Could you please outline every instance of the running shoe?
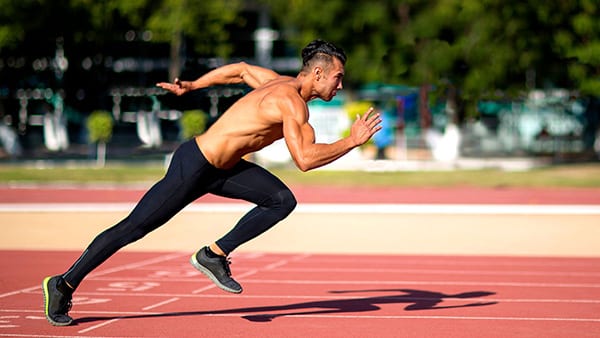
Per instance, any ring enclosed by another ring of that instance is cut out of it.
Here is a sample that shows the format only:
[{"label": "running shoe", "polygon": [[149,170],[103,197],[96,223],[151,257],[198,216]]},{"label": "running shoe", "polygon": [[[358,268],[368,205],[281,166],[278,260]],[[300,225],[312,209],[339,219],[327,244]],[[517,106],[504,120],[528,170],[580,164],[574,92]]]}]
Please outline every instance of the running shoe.
[{"label": "running shoe", "polygon": [[231,278],[231,271],[229,267],[231,263],[229,259],[221,256],[214,258],[208,257],[206,250],[206,247],[204,247],[190,257],[190,263],[198,270],[204,274],[220,288],[228,292],[239,294],[243,290],[240,284]]},{"label": "running shoe", "polygon": [[44,278],[42,285],[44,300],[44,309],[47,320],[54,326],[67,326],[71,324],[73,320],[68,314],[68,312],[71,308],[72,304],[72,291],[66,284],[61,276],[53,276]]}]

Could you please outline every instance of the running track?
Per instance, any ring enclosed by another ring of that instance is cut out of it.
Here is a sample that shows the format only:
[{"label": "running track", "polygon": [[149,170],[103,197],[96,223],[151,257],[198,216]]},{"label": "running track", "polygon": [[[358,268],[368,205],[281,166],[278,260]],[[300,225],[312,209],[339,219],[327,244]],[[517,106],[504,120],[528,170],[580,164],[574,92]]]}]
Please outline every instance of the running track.
[{"label": "running track", "polygon": [[[600,337],[600,257],[549,257],[450,255],[381,255],[242,252],[233,255],[233,273],[246,289],[241,295],[231,295],[218,290],[187,263],[190,252],[119,252],[87,278],[76,294],[72,314],[76,319],[76,325],[62,328],[51,327],[43,316],[40,282],[45,275],[62,271],[77,258],[80,252],[59,250],[45,251],[3,250],[0,265],[2,272],[0,287],[0,336],[21,337],[414,337]],[[294,187],[300,203],[433,204],[531,205],[536,206],[579,205],[600,206],[600,192],[596,189],[557,190],[479,189],[414,189],[408,190],[334,189]],[[143,189],[30,187],[0,189],[0,204],[5,205],[37,205],[47,203],[133,203],[143,194]],[[226,200],[210,197],[197,203],[225,203]]]}]

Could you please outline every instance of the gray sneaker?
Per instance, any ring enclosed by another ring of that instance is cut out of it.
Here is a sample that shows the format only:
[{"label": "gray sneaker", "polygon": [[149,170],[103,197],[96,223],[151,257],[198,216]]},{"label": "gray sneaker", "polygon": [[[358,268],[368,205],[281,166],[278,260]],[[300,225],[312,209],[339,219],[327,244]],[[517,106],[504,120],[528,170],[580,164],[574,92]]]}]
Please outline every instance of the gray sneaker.
[{"label": "gray sneaker", "polygon": [[42,285],[44,300],[44,309],[47,320],[54,326],[67,326],[71,324],[73,320],[68,314],[68,312],[71,308],[72,291],[65,283],[61,276],[53,276],[51,277],[46,277],[43,282]]},{"label": "gray sneaker", "polygon": [[229,266],[231,263],[227,257],[221,257],[211,258],[207,256],[206,247],[204,247],[190,257],[190,263],[198,270],[204,274],[220,288],[225,291],[238,294],[242,292],[243,290],[240,284],[231,278],[231,272]]}]

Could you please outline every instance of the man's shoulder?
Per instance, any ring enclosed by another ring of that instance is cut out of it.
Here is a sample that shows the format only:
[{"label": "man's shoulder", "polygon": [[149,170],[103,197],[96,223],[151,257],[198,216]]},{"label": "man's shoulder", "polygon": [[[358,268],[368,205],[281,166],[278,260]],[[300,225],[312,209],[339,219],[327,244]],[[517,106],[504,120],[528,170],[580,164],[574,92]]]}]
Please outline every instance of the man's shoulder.
[{"label": "man's shoulder", "polygon": [[296,81],[297,80],[293,77],[289,76],[283,76],[283,75],[276,78],[272,79],[264,84],[262,87],[281,86],[294,86]]},{"label": "man's shoulder", "polygon": [[299,91],[299,87],[297,83],[295,78],[290,77],[286,76],[271,81],[264,86],[258,89],[265,90],[267,97],[275,98],[280,99],[288,99],[292,100],[297,99],[301,99]]},{"label": "man's shoulder", "polygon": [[258,88],[257,94],[260,101],[259,105],[266,109],[272,109],[282,114],[297,113],[305,114],[307,109],[306,103],[300,94],[298,85],[296,79],[288,76],[286,79],[273,80],[270,86],[268,85],[262,88]]}]

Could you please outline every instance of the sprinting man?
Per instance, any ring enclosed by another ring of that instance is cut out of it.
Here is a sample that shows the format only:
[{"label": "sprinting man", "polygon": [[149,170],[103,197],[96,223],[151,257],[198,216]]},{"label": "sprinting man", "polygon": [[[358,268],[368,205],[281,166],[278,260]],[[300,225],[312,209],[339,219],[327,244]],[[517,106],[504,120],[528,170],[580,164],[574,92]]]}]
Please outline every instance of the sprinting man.
[{"label": "sprinting man", "polygon": [[73,319],[68,315],[73,293],[88,274],[124,246],[137,240],[164,224],[187,205],[207,193],[244,200],[256,204],[229,232],[215,242],[202,248],[191,256],[190,263],[220,288],[231,293],[242,293],[242,286],[231,277],[228,255],[239,246],[261,234],[289,215],[297,203],[293,194],[287,186],[264,168],[241,158],[245,155],[257,151],[279,139],[284,138],[292,158],[300,171],[307,171],[327,164],[341,157],[352,149],[365,143],[380,129],[381,118],[371,108],[353,122],[349,136],[330,144],[316,143],[314,130],[310,124],[307,102],[318,98],[329,102],[342,87],[346,57],[344,51],[328,42],[315,39],[302,50],[303,65],[297,77],[281,76],[271,70],[247,64],[243,62],[222,66],[205,74],[194,81],[182,81],[177,79],[172,83],[158,82],[157,86],[177,95],[182,95],[193,90],[218,85],[245,83],[254,89],[237,101],[204,133],[180,145],[174,154],[166,175],[146,193],[127,217],[98,235],[69,269],[63,274],[45,278],[42,284],[46,319],[52,324],[58,326],[70,325]]}]

